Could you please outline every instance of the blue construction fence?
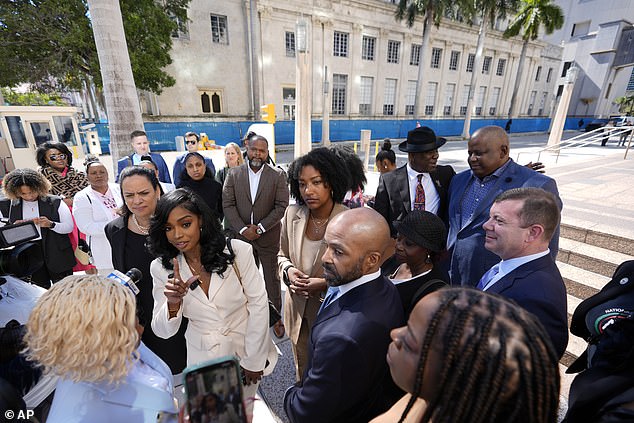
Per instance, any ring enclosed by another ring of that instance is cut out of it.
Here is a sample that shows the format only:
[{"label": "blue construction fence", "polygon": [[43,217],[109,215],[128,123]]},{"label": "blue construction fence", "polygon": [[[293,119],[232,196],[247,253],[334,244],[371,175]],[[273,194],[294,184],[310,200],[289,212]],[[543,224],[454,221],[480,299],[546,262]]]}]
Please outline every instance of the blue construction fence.
[{"label": "blue construction fence", "polygon": [[[417,122],[424,126],[429,126],[440,136],[459,136],[462,132],[464,119],[422,120],[332,120],[330,122],[330,140],[335,141],[359,140],[361,130],[371,130],[371,139],[396,138],[405,138],[408,131],[416,127]],[[182,136],[189,131],[206,134],[210,140],[214,140],[219,145],[225,145],[230,142],[240,142],[251,124],[262,123],[255,121],[242,121],[238,122],[148,122],[144,124],[153,151],[176,151],[175,137]],[[550,124],[550,118],[517,118],[512,121],[510,133],[537,132],[546,132]],[[275,140],[277,145],[294,144],[294,121],[280,121],[275,124]],[[109,128],[107,123],[98,123],[96,127],[103,153],[109,153]],[[471,131],[490,125],[506,126],[508,119],[472,119],[471,124]],[[568,117],[563,128],[569,130],[579,129],[590,123],[591,119],[584,118]],[[311,124],[312,132],[312,142],[321,142],[322,120],[313,120]]]}]

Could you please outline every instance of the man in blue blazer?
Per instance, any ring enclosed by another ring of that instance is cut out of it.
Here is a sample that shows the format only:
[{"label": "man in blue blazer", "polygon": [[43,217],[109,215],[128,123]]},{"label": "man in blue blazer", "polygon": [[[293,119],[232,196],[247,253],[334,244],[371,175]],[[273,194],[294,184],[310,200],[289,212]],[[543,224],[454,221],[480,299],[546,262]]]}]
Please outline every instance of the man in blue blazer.
[{"label": "man in blue blazer", "polygon": [[145,155],[150,155],[157,167],[159,172],[159,181],[166,183],[172,183],[169,170],[162,156],[158,153],[153,153],[149,151],[149,143],[146,132],[139,130],[135,130],[130,134],[131,144],[134,150],[134,153],[128,156],[119,159],[117,163],[118,167],[116,179],[117,183],[119,175],[123,169],[129,166],[136,165],[141,161],[141,157]]},{"label": "man in blue blazer", "polygon": [[[189,153],[196,152],[198,151],[199,139],[199,135],[194,132],[187,132],[184,137],[185,141],[185,145],[187,152],[177,157],[174,164],[172,173],[175,187],[179,187],[182,172],[185,170],[186,166],[185,161]],[[215,168],[212,159],[208,157],[204,157],[205,165],[211,170],[212,176],[215,175]]]},{"label": "man in blue blazer", "polygon": [[401,396],[392,381],[386,360],[387,349],[390,342],[390,330],[405,323],[399,295],[394,285],[380,274],[383,252],[390,240],[389,228],[384,218],[370,208],[357,208],[337,214],[327,227],[324,239],[326,250],[322,258],[325,278],[329,288],[311,332],[309,343],[309,357],[303,381],[287,390],[284,400],[285,411],[292,423],[326,423],[330,422],[365,423],[386,410]]},{"label": "man in blue blazer", "polygon": [[[475,286],[485,272],[498,262],[497,256],[484,248],[485,234],[482,226],[489,218],[489,210],[495,198],[501,193],[512,188],[525,187],[538,187],[554,194],[560,209],[562,205],[554,180],[527,167],[516,164],[509,156],[509,139],[503,128],[496,126],[487,126],[476,131],[471,137],[468,143],[468,162],[471,169],[459,173],[452,179],[449,189],[449,228],[447,246],[450,253],[450,277],[452,285]],[[554,260],[558,251],[559,227],[557,227],[550,243],[550,253]]]},{"label": "man in blue blazer", "polygon": [[513,300],[519,305],[536,316],[545,328],[551,339],[559,358],[563,357],[568,341],[567,301],[565,285],[548,247],[560,219],[559,207],[554,195],[542,189],[529,187],[512,189],[504,192],[496,198],[490,210],[490,217],[483,225],[486,234],[485,248],[503,259],[485,273],[478,283],[477,288],[491,293],[495,293]]}]

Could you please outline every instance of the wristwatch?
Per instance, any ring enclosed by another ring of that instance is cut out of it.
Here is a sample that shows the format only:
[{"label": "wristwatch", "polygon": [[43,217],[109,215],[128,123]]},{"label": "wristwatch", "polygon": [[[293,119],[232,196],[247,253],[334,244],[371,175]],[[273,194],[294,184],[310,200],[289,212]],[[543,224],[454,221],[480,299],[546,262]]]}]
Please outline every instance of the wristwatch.
[{"label": "wristwatch", "polygon": [[53,229],[56,225],[56,223],[52,221],[51,220],[51,224],[50,229]]},{"label": "wristwatch", "polygon": [[257,227],[256,230],[256,234],[261,235],[265,232],[259,227]]}]

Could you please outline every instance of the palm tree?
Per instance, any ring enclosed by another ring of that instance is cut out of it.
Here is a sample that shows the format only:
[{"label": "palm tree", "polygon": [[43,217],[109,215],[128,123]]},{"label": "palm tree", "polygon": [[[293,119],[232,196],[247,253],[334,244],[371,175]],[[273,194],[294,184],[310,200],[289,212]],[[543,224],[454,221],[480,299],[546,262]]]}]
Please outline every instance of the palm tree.
[{"label": "palm tree", "polygon": [[533,41],[537,38],[542,27],[546,34],[552,34],[555,29],[559,29],[563,26],[564,20],[562,9],[557,4],[552,4],[551,0],[522,0],[522,2],[520,10],[509,25],[503,35],[507,38],[521,34],[523,40],[518,69],[513,90],[508,114],[509,118],[514,117],[516,100],[520,82],[522,78],[527,46],[529,41]]},{"label": "palm tree", "polygon": [[143,129],[143,123],[129,56],[124,30],[121,12],[118,0],[88,0],[90,17],[98,55],[103,83],[103,89],[108,117],[110,137],[110,151],[116,175],[117,160],[131,151],[129,135],[134,130]]},{"label": "palm tree", "polygon": [[473,19],[477,16],[474,15],[479,14],[480,22],[476,53],[473,69],[471,77],[466,116],[464,122],[462,137],[466,139],[470,134],[471,115],[474,108],[474,95],[479,77],[481,60],[487,28],[494,25],[496,19],[505,19],[509,12],[514,12],[517,8],[519,0],[472,0],[474,7],[472,10],[476,12],[469,18]]},{"label": "palm tree", "polygon": [[421,100],[423,97],[423,86],[424,68],[425,59],[429,44],[430,36],[430,29],[432,25],[439,26],[442,16],[449,10],[453,11],[454,7],[458,7],[459,1],[443,0],[399,0],[395,15],[396,19],[400,21],[406,19],[408,27],[412,27],[417,16],[424,16],[422,40],[419,61],[414,111],[414,119],[420,116]]},{"label": "palm tree", "polygon": [[627,95],[616,98],[614,102],[619,105],[619,112],[624,114],[630,117],[634,112],[634,94],[630,94],[632,95]]}]

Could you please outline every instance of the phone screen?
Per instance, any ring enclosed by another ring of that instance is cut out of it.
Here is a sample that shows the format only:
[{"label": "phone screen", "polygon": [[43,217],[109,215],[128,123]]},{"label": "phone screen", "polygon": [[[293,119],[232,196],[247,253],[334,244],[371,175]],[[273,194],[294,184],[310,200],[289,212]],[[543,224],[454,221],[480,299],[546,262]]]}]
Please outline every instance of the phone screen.
[{"label": "phone screen", "polygon": [[228,358],[221,361],[217,361],[201,366],[190,371],[186,370],[185,381],[185,388],[189,418],[191,423],[246,423],[246,416],[242,399],[242,386],[239,366],[237,360]]}]

